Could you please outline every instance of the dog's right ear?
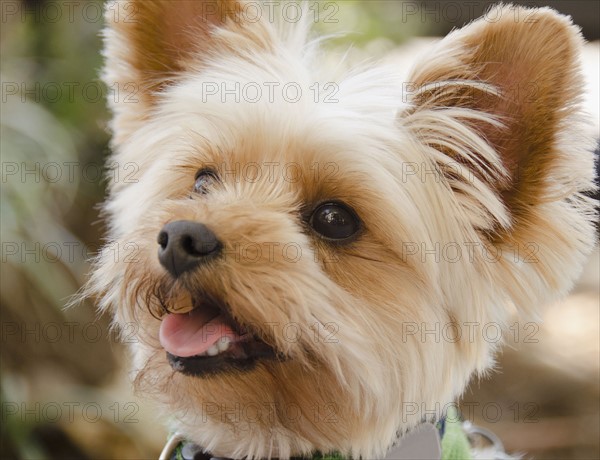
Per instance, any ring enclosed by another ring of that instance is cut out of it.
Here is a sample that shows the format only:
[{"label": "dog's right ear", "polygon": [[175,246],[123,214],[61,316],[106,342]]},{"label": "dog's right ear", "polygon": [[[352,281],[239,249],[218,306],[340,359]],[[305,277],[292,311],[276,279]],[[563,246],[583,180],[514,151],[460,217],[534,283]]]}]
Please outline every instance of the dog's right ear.
[{"label": "dog's right ear", "polygon": [[241,3],[237,0],[128,0],[107,2],[105,14],[107,26],[104,32],[104,53],[106,60],[103,79],[114,95],[108,98],[114,112],[112,129],[114,144],[119,145],[145,120],[156,101],[157,95],[181,76],[193,62],[196,66],[204,54],[210,53],[215,28],[234,24],[240,21]]}]

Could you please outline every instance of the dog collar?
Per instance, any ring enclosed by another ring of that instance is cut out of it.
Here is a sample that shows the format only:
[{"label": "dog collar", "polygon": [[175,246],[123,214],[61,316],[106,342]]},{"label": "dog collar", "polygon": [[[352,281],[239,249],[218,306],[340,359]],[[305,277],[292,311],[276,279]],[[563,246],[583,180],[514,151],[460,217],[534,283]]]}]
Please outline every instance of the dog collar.
[{"label": "dog collar", "polygon": [[[504,451],[503,447],[500,441],[491,433],[486,430],[473,426],[470,422],[462,422],[455,407],[451,409],[437,424],[423,423],[401,437],[382,460],[471,460],[471,445],[470,438],[477,436],[485,438],[492,443],[495,451]],[[170,437],[158,460],[232,460],[227,458],[213,456],[198,445],[188,441],[180,435],[175,434]],[[352,460],[336,452],[325,454],[317,452],[311,458],[303,457],[294,457],[290,460]]]}]

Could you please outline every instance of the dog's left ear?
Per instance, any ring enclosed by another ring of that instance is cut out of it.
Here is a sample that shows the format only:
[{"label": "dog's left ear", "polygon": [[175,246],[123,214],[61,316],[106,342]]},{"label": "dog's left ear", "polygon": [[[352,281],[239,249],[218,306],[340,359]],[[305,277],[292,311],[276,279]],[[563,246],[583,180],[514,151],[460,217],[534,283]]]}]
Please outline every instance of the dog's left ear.
[{"label": "dog's left ear", "polygon": [[[565,291],[578,271],[584,254],[592,247],[594,239],[592,204],[580,193],[593,188],[593,148],[586,123],[582,121],[580,104],[584,86],[579,69],[579,56],[583,43],[579,30],[565,17],[548,8],[532,9],[501,5],[492,9],[481,19],[449,35],[416,65],[410,79],[410,103],[402,121],[420,142],[428,147],[443,172],[461,209],[459,214],[468,216],[471,225],[479,231],[485,242],[506,254],[516,252],[519,262],[530,262],[531,273],[523,273],[522,265],[507,268],[514,290],[522,289],[520,298],[543,298],[539,291]],[[523,278],[531,280],[536,286],[522,286]]]},{"label": "dog's left ear", "polygon": [[104,32],[104,52],[106,60],[103,79],[115,95],[108,98],[114,112],[113,127],[113,141],[117,145],[126,139],[150,114],[160,93],[213,52],[215,43],[214,32],[221,27],[234,27],[241,24],[241,3],[237,0],[129,0],[108,2],[105,11],[106,28]]}]

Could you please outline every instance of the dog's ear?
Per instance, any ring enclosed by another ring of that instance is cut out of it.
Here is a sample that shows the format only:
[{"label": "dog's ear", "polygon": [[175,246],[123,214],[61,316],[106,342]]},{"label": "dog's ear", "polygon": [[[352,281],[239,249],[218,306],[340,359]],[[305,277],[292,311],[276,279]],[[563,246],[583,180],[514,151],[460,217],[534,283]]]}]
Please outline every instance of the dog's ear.
[{"label": "dog's ear", "polygon": [[[580,114],[580,102],[584,86],[579,71],[579,55],[583,42],[578,29],[565,17],[548,8],[530,9],[508,6],[499,6],[490,10],[483,18],[447,36],[432,52],[417,63],[407,85],[410,100],[403,121],[420,142],[429,148],[447,179],[462,210],[488,243],[499,248],[513,247],[522,263],[529,254],[542,275],[542,286],[559,288],[575,276],[579,263],[574,262],[594,239],[590,223],[592,207],[581,192],[592,187],[593,167],[589,134]],[[513,268],[511,272],[517,278],[524,274]]]},{"label": "dog's ear", "polygon": [[235,0],[128,0],[107,3],[105,14],[107,26],[104,32],[105,65],[104,80],[114,95],[108,98],[115,113],[113,122],[114,142],[118,145],[147,116],[155,101],[158,93],[178,78],[193,64],[197,64],[203,54],[209,53],[213,39],[213,32],[216,28],[234,24],[240,21],[241,3]]}]

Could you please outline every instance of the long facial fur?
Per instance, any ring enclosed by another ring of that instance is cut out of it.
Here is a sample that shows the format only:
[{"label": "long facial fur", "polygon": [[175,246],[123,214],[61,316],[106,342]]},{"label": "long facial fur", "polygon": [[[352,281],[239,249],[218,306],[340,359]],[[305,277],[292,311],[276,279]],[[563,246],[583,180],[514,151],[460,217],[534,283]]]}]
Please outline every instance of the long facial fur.
[{"label": "long facial fur", "polygon": [[[139,341],[132,346],[137,387],[158,401],[176,429],[215,454],[235,458],[287,457],[316,451],[336,450],[368,458],[382,457],[398,434],[421,422],[424,408],[435,412],[460,395],[472,375],[490,368],[497,345],[476,334],[475,339],[423,340],[421,334],[403,334],[404,325],[507,324],[511,304],[530,315],[537,306],[564,294],[570,287],[594,241],[592,203],[581,194],[593,186],[592,155],[579,110],[578,32],[567,20],[546,9],[534,13],[535,26],[504,19],[493,24],[480,21],[447,37],[415,66],[409,80],[417,87],[406,99],[394,70],[365,68],[337,79],[318,70],[319,47],[306,39],[307,23],[277,27],[267,22],[252,24],[229,20],[198,31],[209,49],[181,57],[162,81],[156,68],[149,81],[139,44],[142,34],[151,55],[153,32],[144,28],[143,19],[160,29],[160,17],[141,5],[142,21],[135,30],[114,22],[106,31],[106,83],[137,81],[142,89],[140,104],[113,104],[114,162],[136,165],[135,183],[114,182],[105,208],[110,226],[109,243],[99,258],[87,291],[99,296],[100,307],[113,313],[117,325],[136,324]],[[281,361],[264,361],[251,371],[197,378],[173,372],[158,341],[159,318],[166,311],[186,311],[193,296],[218,296],[236,318],[289,358]],[[172,281],[158,262],[156,236],[166,222],[182,219],[203,222],[214,228],[225,247],[224,256],[181,280]],[[203,82],[297,82],[308,96],[313,82],[338,81],[337,104],[313,103],[308,97],[297,103],[202,100]],[[517,101],[518,122],[511,121],[511,109],[493,94],[509,77],[487,64],[500,56],[510,61],[510,51],[523,34],[541,56],[523,64],[523,78],[540,81],[542,106]],[[365,225],[357,239],[347,246],[333,246],[312,234],[301,217],[321,200],[335,198],[351,204]],[[190,196],[195,172],[205,164],[217,165],[226,178],[207,196]],[[452,260],[409,253],[407,249],[457,244],[473,256]],[[530,128],[533,159],[520,160],[509,141],[517,122]],[[251,181],[239,174],[246,164],[276,163],[277,174]],[[280,169],[292,163],[302,172],[297,180],[286,180]],[[406,174],[406,164],[440,173],[425,180],[420,174]],[[293,261],[280,250],[290,242],[302,255]],[[301,332],[290,341],[282,329],[291,323]],[[534,242],[536,263],[522,263]],[[491,263],[482,248],[504,255]],[[512,19],[513,9],[497,9]],[[333,341],[325,325],[334,325]]]}]

